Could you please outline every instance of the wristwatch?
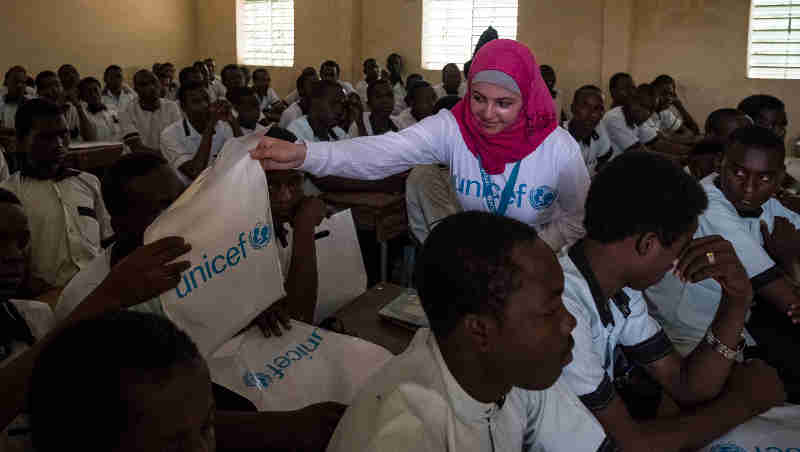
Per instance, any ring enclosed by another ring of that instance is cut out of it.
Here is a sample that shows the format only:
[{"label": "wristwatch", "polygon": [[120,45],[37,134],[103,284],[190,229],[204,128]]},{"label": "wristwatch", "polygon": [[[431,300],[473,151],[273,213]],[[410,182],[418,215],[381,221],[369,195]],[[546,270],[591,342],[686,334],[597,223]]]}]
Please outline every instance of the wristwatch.
[{"label": "wristwatch", "polygon": [[736,350],[732,349],[723,343],[715,336],[709,327],[705,336],[705,341],[717,352],[727,359],[731,360],[742,361],[743,355],[743,351],[745,347],[745,338],[743,333],[740,333],[741,339]]}]

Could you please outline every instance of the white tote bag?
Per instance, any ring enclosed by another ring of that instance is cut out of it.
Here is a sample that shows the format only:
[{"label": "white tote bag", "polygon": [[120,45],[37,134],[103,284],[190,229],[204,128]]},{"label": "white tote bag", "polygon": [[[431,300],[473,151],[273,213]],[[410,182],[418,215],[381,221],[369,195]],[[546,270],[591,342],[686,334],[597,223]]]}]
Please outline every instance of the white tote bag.
[{"label": "white tote bag", "polygon": [[776,407],[748,421],[732,430],[722,437],[714,441],[704,448],[702,452],[800,452],[800,405],[788,405],[781,407]]},{"label": "white tote bag", "polygon": [[266,308],[285,295],[282,276],[275,246],[274,235],[266,177],[259,163],[251,159],[248,150],[254,148],[261,137],[257,134],[228,141],[213,166],[207,169],[145,232],[145,244],[167,236],[182,236],[193,247],[189,254],[179,259],[190,259],[192,267],[184,273],[176,289],[163,293],[160,298],[166,315],[192,338],[203,355],[207,356],[247,325]]},{"label": "white tote bag", "polygon": [[349,404],[370,375],[379,369],[392,357],[391,353],[382,347],[358,338],[339,334],[300,322],[292,321],[292,328],[279,337],[265,338],[257,327],[250,328],[221,347],[209,360],[212,380],[252,401],[260,411],[287,411],[300,409],[312,404],[330,401]]}]

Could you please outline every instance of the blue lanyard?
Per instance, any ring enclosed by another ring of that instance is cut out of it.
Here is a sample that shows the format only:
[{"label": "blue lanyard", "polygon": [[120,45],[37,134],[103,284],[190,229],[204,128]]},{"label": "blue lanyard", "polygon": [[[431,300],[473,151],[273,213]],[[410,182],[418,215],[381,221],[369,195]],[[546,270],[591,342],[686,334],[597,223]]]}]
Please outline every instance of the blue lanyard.
[{"label": "blue lanyard", "polygon": [[496,205],[494,197],[492,197],[490,192],[492,183],[491,177],[484,170],[480,161],[479,160],[480,167],[479,167],[482,179],[484,196],[487,202],[487,205],[491,213],[504,216],[510,200],[513,195],[521,161],[518,161],[513,168],[510,176],[502,192],[499,206]]}]

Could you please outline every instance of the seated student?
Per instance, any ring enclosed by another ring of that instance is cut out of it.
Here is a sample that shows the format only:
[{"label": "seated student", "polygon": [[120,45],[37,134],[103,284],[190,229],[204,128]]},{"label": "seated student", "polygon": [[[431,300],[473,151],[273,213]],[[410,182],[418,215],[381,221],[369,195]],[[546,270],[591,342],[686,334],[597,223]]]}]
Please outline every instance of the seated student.
[{"label": "seated student", "polygon": [[676,84],[674,79],[668,75],[659,75],[652,83],[657,95],[660,100],[658,110],[655,114],[655,119],[660,131],[683,136],[699,135],[700,131],[698,125],[694,120],[689,112],[685,108],[676,93]]},{"label": "seated student", "polygon": [[78,94],[77,85],[81,78],[76,68],[70,64],[64,64],[58,69],[57,74],[63,89],[64,95],[69,102],[77,102]]},{"label": "seated student", "polygon": [[384,79],[377,79],[372,82],[367,89],[367,104],[370,110],[363,113],[360,118],[356,118],[349,131],[349,136],[352,137],[378,135],[391,131],[396,132],[400,130],[398,125],[394,121],[392,113],[394,106],[394,94],[389,81]]},{"label": "seated student", "polygon": [[296,82],[297,91],[300,96],[298,100],[288,106],[281,115],[279,125],[282,128],[286,128],[295,120],[309,113],[311,101],[310,96],[312,87],[319,79],[315,73],[303,72],[298,78]]},{"label": "seated student", "polygon": [[630,74],[624,73],[615,73],[610,79],[609,84],[609,88],[612,99],[612,104],[609,111],[617,107],[620,107],[627,104],[629,100],[635,93],[636,87]]},{"label": "seated student", "polygon": [[370,83],[372,83],[380,78],[380,68],[377,62],[374,58],[368,58],[363,63],[363,71],[365,78],[357,83],[355,89],[356,93],[358,94],[364,105],[365,109],[368,108],[368,87]]},{"label": "seated student", "polygon": [[58,105],[62,110],[64,114],[71,140],[96,141],[96,130],[76,97],[67,98],[62,87],[59,77],[51,71],[43,71],[38,74],[36,78],[37,90],[39,97],[50,101]]},{"label": "seated student", "polygon": [[133,76],[134,87],[138,95],[136,101],[130,103],[125,110],[118,113],[123,132],[123,138],[126,145],[135,152],[143,152],[161,155],[161,134],[164,129],[182,118],[181,110],[176,103],[159,97],[159,82],[154,74],[147,70],[140,70]]},{"label": "seated student", "polygon": [[[571,359],[572,341],[569,334],[576,324],[561,302],[563,280],[555,256],[532,227],[506,217],[475,211],[461,213],[444,219],[429,236],[417,265],[419,296],[431,327],[419,329],[408,348],[371,376],[344,415],[328,447],[328,452],[393,450],[436,451],[520,451],[543,450],[598,451],[616,450],[616,446],[569,389],[557,381],[564,367]],[[483,237],[477,242],[469,238],[475,236]]]},{"label": "seated student", "polygon": [[455,63],[447,63],[442,70],[442,83],[433,86],[433,87],[438,99],[449,95],[452,96],[464,97],[466,95],[467,85],[463,80],[461,72]]},{"label": "seated student", "polygon": [[355,92],[355,90],[349,82],[339,80],[340,74],[340,66],[334,61],[328,60],[323,62],[320,68],[319,75],[321,80],[329,80],[337,83],[345,90],[345,96]]},{"label": "seated student", "polygon": [[215,60],[212,58],[208,58],[203,61],[198,63],[203,63],[206,69],[206,75],[210,90],[210,97],[213,102],[219,99],[224,99],[226,94],[226,89],[220,77],[216,75],[216,69]]},{"label": "seated student", "polygon": [[[193,66],[197,72],[201,75],[203,82],[206,86],[211,102],[215,102],[219,97],[219,92],[215,84],[213,83],[208,70],[208,66],[202,61],[196,61]],[[224,89],[219,80],[216,81],[219,85],[220,89]]]},{"label": "seated student", "polygon": [[102,92],[102,102],[112,108],[119,113],[123,111],[132,103],[136,101],[137,96],[134,91],[123,84],[123,78],[122,69],[116,65],[112,65],[107,67],[104,73],[104,80],[105,86]]},{"label": "seated student", "polygon": [[394,121],[400,130],[410,127],[425,118],[433,114],[433,110],[437,100],[436,94],[430,84],[424,81],[417,81],[408,84],[408,94],[406,98],[406,103],[410,106],[394,118]]},{"label": "seated student", "polygon": [[[736,364],[736,354],[727,352],[737,348],[753,294],[743,266],[730,243],[717,235],[692,241],[699,216],[709,203],[699,184],[668,159],[648,153],[628,153],[611,162],[593,181],[586,202],[586,238],[577,242],[560,261],[565,277],[563,303],[578,322],[572,333],[575,342],[573,362],[565,368],[564,379],[624,450],[696,450],[753,416],[783,403],[785,394],[775,371],[760,361]],[[672,270],[686,281],[714,280],[723,286],[722,301],[707,330],[708,341],[699,345],[684,358],[679,355],[657,321],[650,316],[642,291],[658,281]],[[652,395],[641,389],[650,376],[684,411],[655,418],[662,399],[661,388],[655,387]]]},{"label": "seated student", "polygon": [[604,105],[599,88],[587,84],[576,91],[571,106],[572,119],[566,123],[566,128],[581,147],[581,151],[589,173],[590,177],[594,177],[597,172],[613,153],[609,139],[604,126],[601,121],[604,111]]},{"label": "seated student", "polygon": [[[301,99],[298,89],[295,89],[286,97],[285,102],[289,105]],[[312,67],[305,67],[301,73],[301,75],[307,74],[309,75],[313,75],[315,79],[319,79],[319,77],[316,69]]]},{"label": "seated student", "polygon": [[698,181],[713,173],[717,172],[721,163],[725,148],[728,144],[731,135],[735,130],[752,124],[746,115],[738,110],[729,108],[717,109],[709,115],[705,123],[705,138],[694,146],[689,156],[689,160],[686,168]]},{"label": "seated student", "polygon": [[[744,265],[756,296],[756,302],[748,329],[767,362],[777,367],[794,404],[800,401],[800,375],[795,352],[800,345],[800,297],[793,290],[794,286],[785,274],[792,274],[799,242],[795,231],[800,225],[800,217],[772,197],[780,186],[784,171],[784,144],[768,129],[756,126],[750,126],[733,131],[722,162],[720,173],[710,175],[701,182],[709,198],[709,208],[700,218],[696,238],[717,234],[730,241]],[[656,315],[673,341],[684,354],[703,341],[716,311],[724,304],[720,300],[722,291],[719,285],[710,281],[685,285],[668,274],[665,279],[647,291],[648,298],[657,309]],[[748,345],[754,342],[748,336]]]},{"label": "seated student", "polygon": [[392,85],[395,97],[395,107],[393,112],[396,116],[406,109],[405,99],[407,94],[405,88],[402,75],[403,71],[403,59],[398,53],[392,53],[387,58],[386,67],[389,73],[388,79],[389,79]]},{"label": "seated student", "polygon": [[27,72],[22,66],[14,66],[6,72],[4,80],[4,86],[6,89],[6,93],[0,97],[0,135],[7,136],[13,136],[15,125],[15,118],[16,112],[20,104],[29,99],[26,89]]},{"label": "seated student", "polygon": [[756,126],[762,127],[770,130],[781,139],[784,139],[786,135],[786,128],[788,124],[784,103],[776,97],[768,95],[754,95],[746,98],[741,101],[737,108],[748,116]]},{"label": "seated student", "polygon": [[244,65],[240,65],[239,67],[243,75],[244,79],[244,86],[246,87],[250,87],[251,85],[251,73],[248,67]]},{"label": "seated student", "polygon": [[21,200],[31,226],[31,254],[32,276],[44,286],[52,288],[62,287],[82,268],[101,252],[101,241],[112,235],[110,220],[102,198],[98,179],[93,175],[65,168],[65,155],[70,142],[70,136],[61,107],[45,99],[33,99],[22,105],[17,112],[16,123],[16,133],[19,150],[27,156],[27,162],[20,171],[1,184],[2,187],[16,194]]},{"label": "seated student", "polygon": [[195,179],[214,161],[228,139],[242,136],[242,131],[237,119],[233,115],[230,103],[222,99],[211,104],[204,85],[190,82],[179,87],[179,98],[185,117],[175,122],[163,130],[160,144],[162,153],[183,183],[189,185]]},{"label": "seated student", "polygon": [[271,77],[267,69],[263,68],[258,68],[253,73],[253,88],[259,102],[259,110],[266,118],[270,122],[279,122],[281,114],[288,107],[280,98],[271,86]]},{"label": "seated student", "polygon": [[170,100],[175,101],[177,100],[177,90],[179,85],[174,81],[175,75],[175,66],[170,62],[165,62],[160,67],[160,72],[158,76],[166,92],[165,97]]},{"label": "seated student", "polygon": [[79,98],[87,112],[87,115],[94,125],[96,132],[96,139],[99,141],[122,141],[123,131],[117,113],[102,102],[101,90],[101,86],[99,81],[93,77],[86,77],[78,83]]},{"label": "seated student", "polygon": [[291,122],[287,129],[300,139],[308,142],[331,141],[347,138],[347,133],[338,126],[345,114],[345,95],[340,85],[332,80],[321,80],[313,83],[309,96],[310,102],[310,110],[307,114]]},{"label": "seated student", "polygon": [[238,65],[229,64],[224,67],[221,73],[221,82],[225,89],[226,95],[228,90],[238,87],[242,87],[245,86],[244,76],[241,70]]},{"label": "seated student", "polygon": [[557,117],[560,123],[565,122],[567,119],[561,103],[560,91],[555,87],[556,83],[556,74],[553,68],[548,65],[541,65],[540,68],[541,74],[549,90],[556,108]]},{"label": "seated student", "polygon": [[248,135],[255,132],[263,133],[267,131],[267,128],[258,122],[261,116],[260,103],[256,93],[253,88],[245,87],[237,87],[229,90],[226,95],[238,115],[237,119],[242,131],[242,135]]}]

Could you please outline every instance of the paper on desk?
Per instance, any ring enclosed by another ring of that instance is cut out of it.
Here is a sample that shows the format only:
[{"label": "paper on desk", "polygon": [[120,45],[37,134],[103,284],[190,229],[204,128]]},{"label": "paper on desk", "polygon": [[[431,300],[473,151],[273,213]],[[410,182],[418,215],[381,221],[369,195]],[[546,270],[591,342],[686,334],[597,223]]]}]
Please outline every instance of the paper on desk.
[{"label": "paper on desk", "polygon": [[70,144],[69,149],[71,151],[83,150],[101,147],[123,146],[123,142],[107,141],[95,141],[93,142],[86,142],[76,143]]}]

